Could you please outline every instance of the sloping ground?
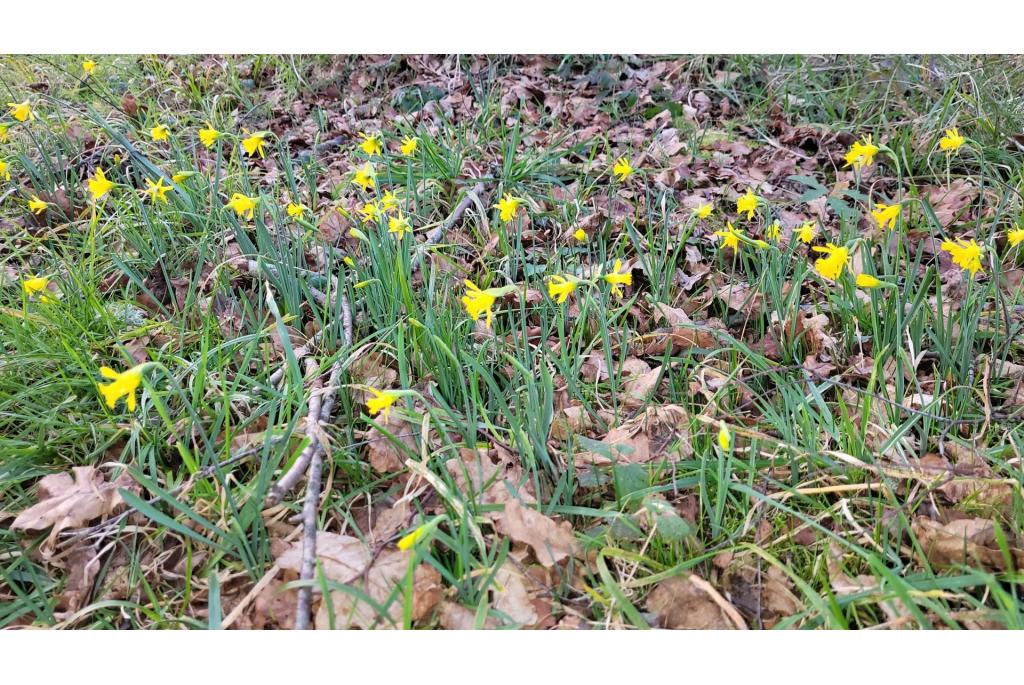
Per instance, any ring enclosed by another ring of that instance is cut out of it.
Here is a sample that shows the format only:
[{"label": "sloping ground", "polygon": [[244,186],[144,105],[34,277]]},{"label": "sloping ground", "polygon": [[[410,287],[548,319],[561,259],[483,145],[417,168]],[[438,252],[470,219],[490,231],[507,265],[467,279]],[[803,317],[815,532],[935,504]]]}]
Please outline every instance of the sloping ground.
[{"label": "sloping ground", "polygon": [[0,395],[2,626],[292,628],[298,615],[318,627],[742,628],[783,627],[1009,627],[1020,626],[1021,408],[1021,117],[1017,64],[993,59],[793,58],[104,58],[86,75],[79,60],[6,57],[0,72],[13,100],[0,148],[2,258]]}]

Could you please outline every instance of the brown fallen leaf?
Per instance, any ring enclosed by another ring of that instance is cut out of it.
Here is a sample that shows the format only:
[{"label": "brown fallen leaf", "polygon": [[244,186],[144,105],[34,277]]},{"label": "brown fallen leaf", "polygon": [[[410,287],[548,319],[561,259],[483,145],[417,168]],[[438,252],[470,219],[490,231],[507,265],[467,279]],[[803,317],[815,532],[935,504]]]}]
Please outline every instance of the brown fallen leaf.
[{"label": "brown fallen leaf", "polygon": [[[317,532],[317,556],[327,580],[346,585],[353,585],[377,604],[386,607],[386,614],[382,616],[374,607],[361,599],[342,591],[332,591],[329,598],[333,611],[335,628],[359,627],[365,629],[391,627],[392,622],[401,626],[403,611],[403,595],[404,581],[412,559],[412,553],[395,549],[385,551],[375,558],[363,542],[353,537],[326,532]],[[419,563],[413,572],[412,619],[417,622],[427,616],[441,599],[442,590],[440,573],[430,565]],[[297,540],[277,558],[277,564],[283,569],[299,572],[301,566],[302,542]],[[314,621],[317,629],[330,629],[330,614],[326,600],[321,602]],[[396,596],[389,604],[388,599],[393,592]]]},{"label": "brown fallen leaf", "polygon": [[703,630],[732,629],[736,627],[723,610],[710,596],[685,577],[675,576],[660,582],[650,593],[646,602],[646,608],[657,616],[659,627],[669,629],[692,629]]},{"label": "brown fallen leaf", "polygon": [[73,467],[73,475],[63,473],[46,476],[40,480],[37,489],[38,503],[21,512],[11,525],[11,529],[37,532],[53,527],[44,547],[51,549],[59,533],[65,529],[81,527],[98,518],[108,516],[125,504],[118,491],[119,488],[131,488],[135,485],[127,472],[123,472],[115,481],[107,483],[102,472],[91,466]]},{"label": "brown fallen leaf", "polygon": [[[373,425],[364,435],[367,445],[368,460],[372,468],[378,473],[392,473],[402,471],[407,455],[396,446],[386,434]],[[391,413],[382,417],[378,416],[376,420],[378,424],[400,442],[415,451],[415,443],[411,435],[406,435],[409,431],[408,424],[400,417]]]},{"label": "brown fallen leaf", "polygon": [[[450,601],[446,601],[441,604],[439,623],[444,630],[472,630],[476,628],[476,612],[468,608]],[[489,629],[498,627],[501,623],[492,615],[488,615],[482,628]]]},{"label": "brown fallen leaf", "polygon": [[[676,459],[692,455],[692,446],[688,426],[688,413],[681,407],[674,404],[649,408],[643,413],[611,430],[600,442],[608,448],[604,451],[581,451],[575,455],[577,464],[644,463],[657,458],[666,457]],[[673,446],[678,448],[669,454],[668,448]]]},{"label": "brown fallen leaf", "polygon": [[557,523],[551,518],[536,510],[522,506],[517,500],[509,498],[505,505],[505,509],[494,517],[495,527],[498,532],[509,537],[515,541],[529,545],[538,561],[545,566],[550,567],[569,557],[578,555],[578,548],[570,523],[566,521]]},{"label": "brown fallen leaf", "polygon": [[[997,543],[994,524],[991,520],[975,518],[953,520],[945,524],[920,516],[914,520],[912,527],[929,562],[937,566],[946,567],[959,565],[974,566],[980,565],[987,570],[1007,570],[1007,561]],[[1018,567],[1024,566],[1024,549],[1010,548],[1011,563]]]}]

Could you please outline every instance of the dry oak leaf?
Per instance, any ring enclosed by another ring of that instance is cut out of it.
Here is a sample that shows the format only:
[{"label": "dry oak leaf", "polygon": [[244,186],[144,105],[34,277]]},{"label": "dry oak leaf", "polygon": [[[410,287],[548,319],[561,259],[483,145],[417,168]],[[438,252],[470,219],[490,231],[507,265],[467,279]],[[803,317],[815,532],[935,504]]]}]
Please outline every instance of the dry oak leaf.
[{"label": "dry oak leaf", "polygon": [[491,597],[494,609],[506,615],[512,623],[522,628],[544,627],[553,623],[551,601],[541,596],[545,589],[535,578],[521,572],[511,560],[506,560],[496,573],[491,586]]},{"label": "dry oak leaf", "polygon": [[[385,608],[386,615],[381,616],[375,608],[361,599],[342,591],[333,591],[328,600],[322,601],[315,618],[316,629],[327,629],[331,627],[326,601],[332,602],[336,628],[358,627],[365,629],[401,625],[403,610],[403,584],[413,553],[387,549],[375,559],[365,544],[356,538],[327,532],[317,532],[317,557],[328,580],[343,584],[352,584],[376,603]],[[440,573],[430,565],[418,564],[413,577],[412,619],[416,621],[426,617],[441,599],[442,591]],[[277,560],[278,566],[286,570],[300,572],[302,553],[302,542],[297,540]]]},{"label": "dry oak leaf", "polygon": [[553,566],[564,559],[579,553],[570,522],[564,521],[558,523],[541,512],[523,506],[516,499],[509,499],[505,504],[505,509],[494,517],[495,528],[500,533],[509,537],[514,541],[524,543],[531,547],[534,555],[540,563],[547,567]]},{"label": "dry oak leaf", "polygon": [[[438,621],[441,627],[446,630],[472,630],[476,628],[476,612],[454,602],[446,601],[441,604]],[[500,624],[494,615],[488,615],[482,627],[486,629],[497,628]]]},{"label": "dry oak leaf", "polygon": [[602,425],[607,426],[614,418],[614,414],[610,411],[599,409],[596,417],[581,406],[571,406],[563,409],[560,415],[553,420],[550,427],[550,438],[563,441],[567,440],[573,435],[587,434],[601,429]]},{"label": "dry oak leaf", "polygon": [[667,448],[677,445],[672,455],[675,459],[692,455],[692,446],[688,426],[688,413],[679,405],[664,405],[649,408],[643,413],[610,430],[601,441],[608,448],[607,453],[592,451],[583,451],[576,454],[577,464],[640,463],[644,463],[666,455]]},{"label": "dry oak leaf", "polygon": [[[403,470],[406,456],[383,431],[374,426],[365,433],[369,462],[374,471],[381,474],[398,472]],[[392,413],[376,417],[377,423],[401,443],[415,451],[416,447],[412,436],[406,434],[409,432],[406,422],[398,416]]]},{"label": "dry oak leaf", "polygon": [[45,546],[51,548],[58,534],[65,529],[81,527],[95,519],[110,515],[125,503],[117,489],[131,487],[135,484],[125,471],[115,481],[107,483],[102,472],[91,466],[73,467],[73,476],[66,473],[48,475],[40,480],[37,489],[38,503],[20,513],[11,525],[13,530],[40,531],[53,527]]},{"label": "dry oak leaf", "polygon": [[[990,520],[977,518],[959,519],[943,524],[924,517],[917,517],[912,526],[930,563],[943,567],[960,565],[973,566],[980,564],[984,569],[1007,571],[1007,561],[996,541],[994,523]],[[1011,548],[1012,563],[1018,568],[1024,565],[1024,549]]]},{"label": "dry oak leaf", "polygon": [[649,595],[646,602],[646,608],[657,616],[659,626],[668,629],[734,629],[735,625],[729,619],[721,607],[708,595],[687,578],[676,576],[660,582]]}]

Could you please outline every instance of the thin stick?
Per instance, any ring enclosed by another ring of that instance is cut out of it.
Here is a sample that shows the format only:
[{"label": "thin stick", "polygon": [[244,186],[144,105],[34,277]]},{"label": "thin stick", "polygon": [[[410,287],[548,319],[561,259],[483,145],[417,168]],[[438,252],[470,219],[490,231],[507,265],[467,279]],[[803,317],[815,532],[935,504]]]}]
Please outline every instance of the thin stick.
[{"label": "thin stick", "polygon": [[306,435],[309,441],[293,465],[270,489],[266,498],[266,506],[274,506],[280,503],[284,496],[292,490],[310,466],[315,453],[319,450],[321,432],[320,425],[323,400],[323,383],[319,373],[319,367],[315,360],[305,359],[306,377],[312,379],[305,429]]},{"label": "thin stick", "polygon": [[466,194],[449,217],[438,226],[427,233],[425,241],[418,246],[418,249],[422,250],[439,242],[446,232],[458,221],[459,221],[469,206],[479,199],[485,188],[483,183],[477,183]]}]

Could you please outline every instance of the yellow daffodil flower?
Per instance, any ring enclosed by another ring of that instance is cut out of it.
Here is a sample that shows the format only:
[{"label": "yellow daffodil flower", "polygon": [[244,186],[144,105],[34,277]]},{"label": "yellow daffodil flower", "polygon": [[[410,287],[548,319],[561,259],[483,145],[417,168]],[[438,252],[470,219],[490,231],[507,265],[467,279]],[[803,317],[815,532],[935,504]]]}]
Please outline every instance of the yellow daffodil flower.
[{"label": "yellow daffodil flower", "polygon": [[7,103],[7,105],[10,109],[8,113],[20,122],[25,122],[35,117],[30,105],[29,100],[26,100],[21,103]]},{"label": "yellow daffodil flower", "polygon": [[395,209],[397,209],[399,204],[397,196],[393,190],[389,190],[383,194],[380,199],[380,208],[385,212],[390,212]]},{"label": "yellow daffodil flower", "polygon": [[983,252],[984,248],[973,239],[969,240],[958,239],[954,242],[949,240],[945,241],[940,245],[942,250],[948,252],[951,256],[954,263],[964,269],[970,272],[972,277],[982,268],[980,259]]},{"label": "yellow daffodil flower", "polygon": [[375,188],[375,170],[371,164],[368,162],[360,168],[356,169],[353,180],[353,183],[360,186],[364,192],[371,188]]},{"label": "yellow daffodil flower", "polygon": [[241,143],[247,155],[251,157],[258,153],[261,159],[264,158],[264,147],[266,144],[265,138],[268,133],[265,131],[260,131],[252,134],[248,137],[242,140]]},{"label": "yellow daffodil flower", "polygon": [[95,71],[98,65],[95,61],[87,60],[82,63],[82,67],[83,71],[86,75],[92,75]]},{"label": "yellow daffodil flower", "polygon": [[876,203],[875,208],[871,213],[876,222],[880,228],[894,229],[898,216],[899,218],[901,208],[900,204],[888,205],[881,203]]},{"label": "yellow daffodil flower", "polygon": [[625,182],[634,172],[633,168],[625,157],[620,157],[615,163],[612,169],[612,173],[616,176],[619,182]]},{"label": "yellow daffodil flower", "polygon": [[0,143],[4,143],[8,142],[9,137],[8,132],[8,127],[5,125],[0,125]]},{"label": "yellow daffodil flower", "polygon": [[774,241],[778,241],[780,237],[781,233],[781,224],[777,221],[775,221],[765,229],[765,237],[770,240]]},{"label": "yellow daffodil flower", "polygon": [[107,179],[103,170],[101,167],[97,167],[93,177],[88,180],[88,189],[93,201],[98,200],[108,194],[115,184]]},{"label": "yellow daffodil flower", "polygon": [[381,154],[383,150],[381,140],[380,133],[367,134],[361,131],[359,135],[363,138],[363,142],[359,146],[365,154],[372,156]]},{"label": "yellow daffodil flower", "polygon": [[418,540],[422,537],[426,529],[426,525],[421,525],[408,534],[402,537],[397,544],[398,549],[402,551],[406,551],[413,547]]},{"label": "yellow daffodil flower", "polygon": [[411,233],[412,231],[410,223],[407,218],[403,216],[401,212],[399,212],[398,216],[389,218],[388,227],[389,233],[395,233],[399,241],[403,237],[405,233]]},{"label": "yellow daffodil flower", "polygon": [[403,155],[407,156],[411,156],[415,153],[418,143],[418,139],[414,137],[403,138],[400,150]]},{"label": "yellow daffodil flower", "polygon": [[945,134],[939,141],[939,145],[942,150],[949,152],[953,152],[959,149],[965,142],[965,138],[959,134],[958,129],[954,127],[950,129],[946,129]]},{"label": "yellow daffodil flower", "polygon": [[845,156],[845,167],[852,166],[856,169],[860,169],[873,163],[874,156],[879,152],[879,148],[872,143],[872,137],[868,134],[859,141],[855,141]]},{"label": "yellow daffodil flower", "polygon": [[210,149],[221,136],[221,132],[212,127],[209,123],[207,128],[201,129],[198,132],[199,137],[201,142],[205,148]]},{"label": "yellow daffodil flower", "polygon": [[797,231],[797,236],[799,240],[806,244],[810,244],[813,240],[816,234],[816,224],[813,222],[805,222]]},{"label": "yellow daffodil flower", "polygon": [[129,411],[134,411],[136,406],[135,390],[139,387],[146,364],[141,364],[119,373],[106,366],[101,367],[100,372],[103,377],[113,381],[107,384],[99,383],[98,387],[105,400],[107,407],[113,409],[121,397],[126,398],[126,406]]},{"label": "yellow daffodil flower", "polygon": [[737,214],[742,214],[743,212],[747,212],[747,218],[748,222],[752,218],[758,203],[758,197],[748,188],[745,194],[736,199]]},{"label": "yellow daffodil flower", "polygon": [[699,219],[706,219],[712,214],[713,210],[713,205],[710,203],[702,203],[693,210],[693,214]]},{"label": "yellow daffodil flower", "polygon": [[0,178],[7,181],[11,181],[11,174],[9,168],[9,164],[1,159],[0,161]]},{"label": "yellow daffodil flower", "polygon": [[37,216],[42,214],[47,210],[48,204],[35,195],[30,198],[28,205],[31,212]]},{"label": "yellow daffodil flower", "polygon": [[382,213],[381,207],[375,199],[374,201],[370,201],[363,204],[362,208],[359,209],[359,213],[365,222],[369,222],[374,221],[380,217]]},{"label": "yellow daffodil flower", "polygon": [[727,222],[727,229],[723,231],[717,231],[712,234],[721,239],[721,248],[731,248],[735,252],[739,252],[739,244],[743,231],[735,229],[730,222]]},{"label": "yellow daffodil flower", "polygon": [[620,259],[616,259],[612,272],[605,274],[602,278],[611,285],[611,293],[615,296],[622,296],[623,292],[622,285],[631,286],[633,281],[632,276],[632,272],[628,271],[624,273],[619,273],[622,263]]},{"label": "yellow daffodil flower", "polygon": [[499,209],[501,221],[505,222],[509,222],[514,218],[519,206],[522,202],[522,200],[511,195],[511,193],[506,193],[498,203],[492,207]]},{"label": "yellow daffodil flower", "polygon": [[390,390],[381,391],[369,386],[369,390],[374,396],[367,401],[367,408],[371,416],[375,416],[380,414],[382,418],[386,419],[390,413],[390,408],[401,396],[398,392]]},{"label": "yellow daffodil flower", "polygon": [[464,280],[466,291],[461,300],[469,316],[476,322],[482,315],[486,314],[485,326],[490,329],[493,317],[493,303],[504,293],[505,289],[490,289],[482,290],[472,281],[468,279]]},{"label": "yellow daffodil flower", "polygon": [[40,302],[46,303],[51,301],[51,298],[46,294],[50,279],[44,276],[38,276],[33,278],[22,280],[22,290],[27,299],[37,299],[37,295]]},{"label": "yellow daffodil flower", "polygon": [[167,192],[171,190],[172,186],[168,185],[164,185],[164,180],[161,176],[155,184],[151,179],[147,178],[144,180],[148,188],[142,192],[144,195],[149,196],[150,200],[154,203],[158,200],[168,204],[166,196]]},{"label": "yellow daffodil flower", "polygon": [[169,127],[163,124],[159,124],[151,129],[150,133],[153,140],[158,142],[161,141],[168,140],[170,136],[170,131]]},{"label": "yellow daffodil flower", "polygon": [[856,277],[856,283],[857,287],[868,289],[873,289],[883,285],[883,281],[867,273],[859,273]]},{"label": "yellow daffodil flower", "polygon": [[548,286],[548,295],[559,304],[564,303],[570,294],[575,291],[578,283],[574,278],[561,275],[554,275],[549,279]]},{"label": "yellow daffodil flower", "polygon": [[814,266],[817,273],[827,280],[834,281],[839,278],[847,264],[849,252],[847,248],[843,247],[839,247],[831,243],[827,243],[825,247],[812,247],[814,251],[826,254],[827,256],[816,260]]},{"label": "yellow daffodil flower", "polygon": [[171,178],[172,182],[176,184],[179,184],[195,175],[196,172],[192,171],[179,171],[181,172],[174,173]]},{"label": "yellow daffodil flower", "polygon": [[1008,231],[1007,238],[1010,247],[1015,247],[1023,241],[1024,241],[1024,228],[1020,227],[1016,227],[1013,229]]},{"label": "yellow daffodil flower", "polygon": [[246,196],[240,193],[234,193],[230,199],[226,206],[234,210],[237,216],[250,220],[254,218],[254,212],[257,202],[257,198]]},{"label": "yellow daffodil flower", "polygon": [[717,438],[719,446],[723,451],[729,451],[732,444],[732,436],[730,431],[725,422],[720,420]]},{"label": "yellow daffodil flower", "polygon": [[573,235],[576,240],[581,243],[587,241],[587,234],[582,228],[578,228]]},{"label": "yellow daffodil flower", "polygon": [[292,203],[287,204],[287,213],[290,217],[295,218],[301,218],[304,213],[304,207],[300,204]]}]

